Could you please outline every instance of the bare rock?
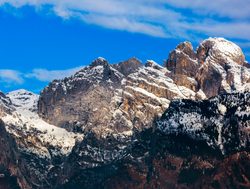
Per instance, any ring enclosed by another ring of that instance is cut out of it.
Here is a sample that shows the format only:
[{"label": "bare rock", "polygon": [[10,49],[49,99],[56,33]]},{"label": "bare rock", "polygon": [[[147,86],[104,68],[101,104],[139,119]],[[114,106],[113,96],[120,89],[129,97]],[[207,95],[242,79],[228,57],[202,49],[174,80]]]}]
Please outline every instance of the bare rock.
[{"label": "bare rock", "polygon": [[140,61],[136,58],[131,58],[126,61],[122,62],[121,62],[112,66],[125,76],[127,76],[132,73],[136,72],[138,69],[138,68],[142,67],[142,65],[141,61]]},{"label": "bare rock", "polygon": [[169,57],[166,63],[166,67],[175,75],[185,75],[190,77],[194,77],[199,66],[197,61],[196,54],[193,49],[192,45],[188,42],[184,42],[184,43],[179,44],[176,49],[169,54]]}]

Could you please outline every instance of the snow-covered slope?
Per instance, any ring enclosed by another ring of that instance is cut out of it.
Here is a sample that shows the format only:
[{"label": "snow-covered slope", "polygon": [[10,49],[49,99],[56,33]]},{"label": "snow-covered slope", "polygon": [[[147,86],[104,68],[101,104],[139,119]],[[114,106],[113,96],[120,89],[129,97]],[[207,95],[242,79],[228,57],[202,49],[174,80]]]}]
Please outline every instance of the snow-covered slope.
[{"label": "snow-covered slope", "polygon": [[[35,137],[41,144],[41,153],[38,149],[34,150],[35,146],[30,146],[31,149],[27,148],[23,149],[28,151],[37,153],[37,155],[46,156],[47,158],[51,158],[50,151],[56,155],[66,155],[70,153],[72,148],[75,144],[76,137],[78,137],[78,135],[69,132],[64,129],[49,124],[44,121],[38,116],[37,111],[37,104],[39,96],[35,94],[28,91],[22,89],[8,93],[7,95],[10,99],[15,109],[11,114],[8,114],[1,119],[7,124],[7,128],[9,132],[15,135],[21,139],[26,136],[26,140],[29,140],[29,135],[34,135],[35,132],[37,135],[31,137]],[[54,148],[52,150],[43,148],[48,145]]]},{"label": "snow-covered slope", "polygon": [[13,91],[6,94],[6,96],[10,98],[12,103],[16,109],[25,110],[35,112],[37,111],[37,105],[39,97],[39,95],[35,94],[24,89],[20,89],[20,90]]},{"label": "snow-covered slope", "polygon": [[[22,162],[26,168],[22,171],[27,171],[31,175],[28,182],[41,182],[41,183],[45,182],[47,175],[54,171],[53,167],[60,165],[60,161],[71,153],[73,147],[74,147],[77,140],[81,141],[83,136],[84,135],[69,132],[62,128],[49,124],[40,118],[37,113],[37,104],[39,96],[31,92],[22,89],[8,93],[7,96],[11,103],[12,111],[8,112],[5,112],[1,119],[4,121],[6,130],[12,136],[15,141],[17,145],[18,151],[16,153],[20,154]],[[22,174],[28,174],[23,172]],[[55,160],[59,161],[58,163]]]}]

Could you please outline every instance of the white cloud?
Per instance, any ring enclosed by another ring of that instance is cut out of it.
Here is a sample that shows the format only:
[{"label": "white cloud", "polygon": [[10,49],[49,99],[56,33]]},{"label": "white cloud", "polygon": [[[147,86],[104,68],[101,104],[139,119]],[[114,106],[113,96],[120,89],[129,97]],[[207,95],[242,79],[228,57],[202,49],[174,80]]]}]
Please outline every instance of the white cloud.
[{"label": "white cloud", "polygon": [[55,79],[62,79],[69,76],[73,75],[76,72],[83,68],[84,67],[75,67],[77,68],[73,68],[64,70],[55,70],[39,69],[35,69],[30,73],[25,74],[25,77],[28,78],[34,78],[40,81],[47,82],[49,82]]},{"label": "white cloud", "polygon": [[162,25],[157,21],[159,17],[164,18],[168,20],[174,19],[175,20],[179,18],[180,14],[176,13],[173,11],[168,10],[163,7],[153,6],[150,4],[144,4],[144,2],[137,1],[128,3],[127,1],[107,0],[86,0],[84,1],[76,0],[13,0],[0,0],[0,4],[8,3],[18,8],[26,5],[35,6],[39,10],[42,6],[47,4],[52,5],[55,13],[59,16],[67,19],[71,17],[77,17],[87,23],[102,26],[107,28],[139,33],[160,37],[168,37],[167,33]]},{"label": "white cloud", "polygon": [[248,3],[249,0],[235,0],[231,1],[225,0],[208,1],[202,0],[194,0],[191,2],[187,0],[137,0],[133,1],[121,0],[0,0],[0,4],[8,3],[18,8],[19,7],[26,5],[34,6],[38,11],[45,5],[51,5],[55,14],[65,19],[74,18],[79,18],[85,23],[98,25],[107,28],[143,34],[160,37],[169,37],[191,39],[197,38],[201,34],[209,36],[221,36],[234,39],[250,40],[250,13]]},{"label": "white cloud", "polygon": [[0,72],[0,83],[13,84],[22,84],[24,81],[22,75],[19,71],[7,69],[1,69]]},{"label": "white cloud", "polygon": [[167,2],[172,5],[176,7],[189,9],[192,10],[197,13],[205,15],[217,15],[222,17],[226,17],[240,19],[248,19],[248,21],[250,17],[249,4],[249,0],[230,0],[232,1],[226,0],[222,0],[208,1],[210,2],[203,0],[192,0],[192,2],[185,0],[165,0],[167,1],[162,0],[161,2]]},{"label": "white cloud", "polygon": [[55,79],[62,79],[66,77],[68,77],[72,75],[84,67],[75,67],[77,68],[73,68],[64,70],[55,70],[39,69],[35,69],[28,73],[23,73],[19,71],[10,69],[0,69],[0,83],[5,85],[5,87],[7,87],[13,85],[22,85],[28,79],[35,79],[39,81],[45,82],[49,82]]},{"label": "white cloud", "polygon": [[231,22],[227,23],[213,22],[205,22],[201,24],[197,24],[195,23],[192,25],[188,26],[188,27],[190,30],[202,32],[207,34],[211,36],[223,36],[229,38],[234,38],[239,39],[250,40],[250,23],[244,22]]},{"label": "white cloud", "polygon": [[136,33],[140,33],[158,37],[167,37],[167,35],[164,30],[163,27],[141,22],[130,20],[126,18],[122,17],[106,16],[100,16],[89,14],[90,15],[85,15],[81,16],[81,19],[85,21],[87,23],[93,24],[93,23],[104,27],[112,29],[116,29],[124,31],[132,32]]}]

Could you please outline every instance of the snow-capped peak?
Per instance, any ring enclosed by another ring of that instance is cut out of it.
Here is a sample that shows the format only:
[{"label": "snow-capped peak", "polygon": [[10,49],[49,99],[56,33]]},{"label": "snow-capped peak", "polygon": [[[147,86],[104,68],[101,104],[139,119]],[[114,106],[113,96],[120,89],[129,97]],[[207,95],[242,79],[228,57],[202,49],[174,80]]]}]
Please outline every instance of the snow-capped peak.
[{"label": "snow-capped peak", "polygon": [[24,89],[18,89],[20,90],[16,90],[8,93],[5,95],[10,98],[12,103],[15,107],[16,108],[28,110],[32,111],[36,111],[37,109],[37,104],[39,96],[39,95],[33,93]]},{"label": "snow-capped peak", "polygon": [[223,57],[228,58],[229,58],[235,62],[242,64],[245,60],[244,54],[239,46],[232,42],[220,37],[218,38],[211,38],[211,37],[206,40],[203,41],[200,46],[207,47],[210,49],[210,55]]},{"label": "snow-capped peak", "polygon": [[98,57],[97,59],[101,61],[106,61],[106,59],[102,57]]},{"label": "snow-capped peak", "polygon": [[103,57],[99,57],[93,61],[91,65],[92,66],[94,67],[99,66],[107,66],[108,65],[108,61],[104,58]]}]

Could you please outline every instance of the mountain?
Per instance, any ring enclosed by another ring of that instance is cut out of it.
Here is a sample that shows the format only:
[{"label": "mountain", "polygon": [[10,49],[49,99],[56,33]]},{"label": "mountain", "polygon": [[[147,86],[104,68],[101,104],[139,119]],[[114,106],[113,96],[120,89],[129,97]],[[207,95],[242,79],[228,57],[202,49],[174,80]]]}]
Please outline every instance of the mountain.
[{"label": "mountain", "polygon": [[0,93],[1,142],[0,163],[0,187],[2,181],[6,188],[16,187],[28,189],[33,188],[175,188],[199,188],[203,186],[209,188],[227,188],[231,186],[238,188],[249,187],[250,174],[249,155],[250,69],[240,48],[231,42],[221,38],[209,38],[201,43],[195,52],[190,42],[181,43],[170,54],[163,67],[150,59],[144,64],[135,58],[115,64],[109,64],[107,60],[100,57],[73,75],[62,80],[54,80],[43,90],[39,96],[25,90],[14,91],[7,94]]}]

